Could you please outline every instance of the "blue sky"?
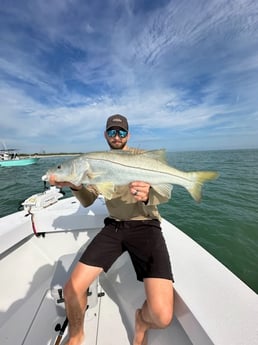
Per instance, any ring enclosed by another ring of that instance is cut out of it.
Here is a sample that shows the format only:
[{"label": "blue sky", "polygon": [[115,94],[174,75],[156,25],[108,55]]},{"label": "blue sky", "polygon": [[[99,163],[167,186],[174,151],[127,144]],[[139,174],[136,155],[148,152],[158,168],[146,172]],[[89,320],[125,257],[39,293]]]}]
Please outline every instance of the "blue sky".
[{"label": "blue sky", "polygon": [[23,152],[83,152],[107,149],[103,134],[106,119],[110,114],[121,113],[128,117],[131,134],[130,145],[146,149],[165,148],[169,151],[248,148],[258,148],[258,0],[148,0],[96,0],[92,1],[78,0],[10,0],[0,2],[0,100],[1,106],[0,141],[10,147],[18,148]]}]

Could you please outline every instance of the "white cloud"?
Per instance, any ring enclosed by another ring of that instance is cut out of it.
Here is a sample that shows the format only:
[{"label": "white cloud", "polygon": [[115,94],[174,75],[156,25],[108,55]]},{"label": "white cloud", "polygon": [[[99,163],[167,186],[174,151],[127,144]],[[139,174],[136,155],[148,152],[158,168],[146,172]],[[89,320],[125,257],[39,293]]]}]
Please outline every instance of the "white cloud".
[{"label": "white cloud", "polygon": [[228,1],[224,0],[204,1],[168,1],[145,10],[141,3],[108,1],[102,9],[103,2],[87,3],[83,1],[52,1],[51,10],[46,2],[38,1],[22,3],[17,1],[17,6],[3,7],[0,27],[3,40],[0,49],[0,99],[3,116],[0,129],[0,138],[21,144],[30,140],[31,146],[38,145],[52,151],[57,147],[67,150],[83,150],[86,141],[89,148],[102,147],[106,144],[99,141],[108,115],[119,112],[127,115],[136,134],[133,140],[151,145],[160,141],[159,146],[170,145],[170,137],[181,135],[184,141],[183,147],[202,147],[201,140],[206,137],[217,138],[209,147],[214,147],[219,141],[220,132],[231,137],[236,146],[242,135],[244,144],[257,145],[257,82],[258,78],[257,15],[258,6],[256,1],[242,0]]}]

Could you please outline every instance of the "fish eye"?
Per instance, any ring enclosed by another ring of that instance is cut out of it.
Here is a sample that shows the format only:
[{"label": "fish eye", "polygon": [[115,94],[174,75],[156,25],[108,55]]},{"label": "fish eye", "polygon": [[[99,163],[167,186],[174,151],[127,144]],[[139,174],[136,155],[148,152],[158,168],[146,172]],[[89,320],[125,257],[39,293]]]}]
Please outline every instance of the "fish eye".
[{"label": "fish eye", "polygon": [[63,166],[59,165],[58,164],[57,169],[61,169],[61,167]]}]

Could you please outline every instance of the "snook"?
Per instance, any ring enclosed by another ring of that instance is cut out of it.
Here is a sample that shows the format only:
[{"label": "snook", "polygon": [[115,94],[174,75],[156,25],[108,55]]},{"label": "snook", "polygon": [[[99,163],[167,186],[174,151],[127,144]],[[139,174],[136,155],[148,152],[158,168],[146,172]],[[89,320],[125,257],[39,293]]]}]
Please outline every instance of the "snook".
[{"label": "snook", "polygon": [[74,159],[68,160],[54,168],[50,169],[42,178],[43,180],[61,182],[65,181],[73,183],[74,185],[87,184],[92,184],[96,186],[101,194],[107,199],[111,199],[115,186],[124,185],[128,184],[133,181],[142,181],[150,183],[153,188],[162,195],[166,194],[168,190],[171,190],[171,185],[180,185],[187,189],[193,198],[198,202],[201,200],[201,191],[203,183],[218,177],[218,172],[208,171],[184,172],[176,169],[168,165],[165,158],[165,150],[154,150],[137,153],[126,151],[93,152],[84,154]]}]

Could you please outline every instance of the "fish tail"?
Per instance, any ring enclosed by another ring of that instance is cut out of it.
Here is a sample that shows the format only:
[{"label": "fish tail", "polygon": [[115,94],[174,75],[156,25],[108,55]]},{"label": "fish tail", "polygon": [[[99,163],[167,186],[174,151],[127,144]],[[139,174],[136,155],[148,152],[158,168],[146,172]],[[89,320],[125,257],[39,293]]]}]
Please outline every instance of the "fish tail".
[{"label": "fish tail", "polygon": [[186,188],[196,202],[200,202],[202,197],[202,187],[204,183],[215,179],[220,175],[216,172],[210,171],[202,171],[200,172],[194,172],[188,173],[192,176],[190,178],[192,182],[190,186]]}]

